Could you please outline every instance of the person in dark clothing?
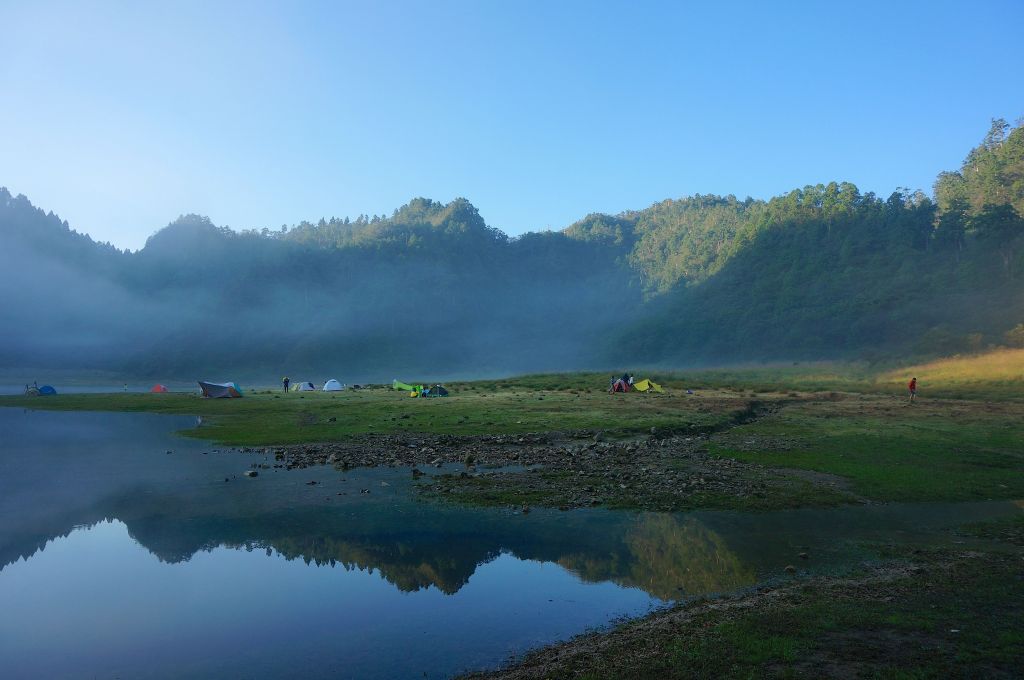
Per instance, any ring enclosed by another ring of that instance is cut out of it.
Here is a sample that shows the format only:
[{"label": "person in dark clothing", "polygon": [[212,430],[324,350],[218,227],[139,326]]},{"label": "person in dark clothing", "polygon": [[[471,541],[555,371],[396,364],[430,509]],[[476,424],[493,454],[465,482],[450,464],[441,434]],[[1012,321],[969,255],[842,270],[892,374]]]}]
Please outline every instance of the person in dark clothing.
[{"label": "person in dark clothing", "polygon": [[284,377],[282,381],[283,385],[283,391],[287,393],[289,389],[290,380],[288,377]]}]

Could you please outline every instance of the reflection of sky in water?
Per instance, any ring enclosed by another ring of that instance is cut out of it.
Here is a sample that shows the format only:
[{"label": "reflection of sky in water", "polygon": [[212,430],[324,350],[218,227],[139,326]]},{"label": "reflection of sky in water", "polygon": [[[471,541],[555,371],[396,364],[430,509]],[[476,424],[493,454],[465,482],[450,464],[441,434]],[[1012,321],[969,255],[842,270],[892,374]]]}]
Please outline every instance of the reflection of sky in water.
[{"label": "reflection of sky in water", "polygon": [[421,677],[425,670],[430,677],[495,663],[506,655],[607,622],[612,616],[645,612],[655,601],[639,590],[618,587],[610,583],[588,584],[556,565],[502,555],[478,568],[458,594],[446,595],[433,587],[405,594],[372,572],[310,565],[263,552],[221,548],[199,553],[186,563],[164,564],[131,539],[121,522],[104,522],[52,543],[30,560],[7,566],[0,578],[0,599],[5,613],[0,622],[0,656],[8,674],[43,677],[91,673],[128,677],[197,675],[214,677],[267,676]]},{"label": "reflection of sky in water", "polygon": [[[640,614],[666,600],[745,588],[766,577],[778,577],[786,564],[825,572],[866,555],[860,541],[929,540],[952,525],[1021,511],[1011,504],[895,505],[750,514],[718,512],[676,514],[535,510],[528,515],[420,502],[412,495],[409,469],[337,470],[327,467],[299,470],[263,469],[255,480],[241,475],[251,462],[273,463],[272,457],[237,454],[201,441],[173,437],[172,430],[191,427],[195,418],[134,414],[52,413],[0,408],[0,516],[18,519],[0,523],[0,652],[5,676],[239,677],[252,676],[432,677],[500,663],[508,654],[567,637],[620,616]],[[796,556],[804,550],[813,557],[805,563]]]}]

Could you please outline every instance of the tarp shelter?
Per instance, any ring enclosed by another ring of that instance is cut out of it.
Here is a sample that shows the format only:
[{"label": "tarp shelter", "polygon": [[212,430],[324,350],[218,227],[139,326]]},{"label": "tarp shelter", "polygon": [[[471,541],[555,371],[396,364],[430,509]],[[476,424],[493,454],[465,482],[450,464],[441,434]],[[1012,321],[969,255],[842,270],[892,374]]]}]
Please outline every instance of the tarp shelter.
[{"label": "tarp shelter", "polygon": [[330,379],[323,385],[322,391],[328,392],[335,391],[343,391],[343,386],[335,379]]},{"label": "tarp shelter", "polygon": [[421,392],[420,396],[425,397],[445,397],[449,396],[449,392],[442,385],[438,384],[431,387]]},{"label": "tarp shelter", "polygon": [[156,384],[151,388],[150,393],[167,393],[168,391],[167,387],[161,384]]},{"label": "tarp shelter", "polygon": [[54,387],[48,385],[40,386],[38,391],[39,395],[44,396],[56,395],[57,393]]},{"label": "tarp shelter", "polygon": [[633,387],[636,391],[643,392],[652,392],[663,393],[664,391],[661,385],[655,383],[649,379],[644,379],[634,383]]},{"label": "tarp shelter", "polygon": [[242,392],[239,386],[235,382],[219,383],[214,383],[198,381],[204,398],[238,398],[242,397]]},{"label": "tarp shelter", "polygon": [[414,386],[401,382],[395,379],[392,384],[393,389],[406,392],[415,391],[416,389]]},{"label": "tarp shelter", "polygon": [[292,391],[316,391],[314,384],[310,382],[299,382],[292,385]]}]

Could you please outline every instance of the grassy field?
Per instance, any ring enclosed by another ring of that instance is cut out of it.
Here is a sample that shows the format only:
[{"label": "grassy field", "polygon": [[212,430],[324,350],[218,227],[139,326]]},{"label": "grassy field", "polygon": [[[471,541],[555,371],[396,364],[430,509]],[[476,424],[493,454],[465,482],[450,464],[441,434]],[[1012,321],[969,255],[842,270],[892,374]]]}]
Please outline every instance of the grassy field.
[{"label": "grassy field", "polygon": [[[229,445],[264,445],[330,441],[361,434],[407,432],[466,435],[547,431],[603,430],[621,434],[649,431],[651,427],[664,428],[709,427],[726,420],[734,410],[745,408],[746,401],[729,394],[608,395],[603,389],[545,389],[532,386],[532,378],[495,385],[453,384],[450,398],[416,399],[389,389],[351,390],[338,393],[249,391],[243,399],[204,399],[190,394],[87,394],[44,397],[0,397],[0,405],[63,410],[129,411],[195,415],[204,417],[205,424],[182,434],[207,438]],[[564,378],[563,386],[575,382]]]},{"label": "grassy field", "polygon": [[979,500],[1002,498],[1024,498],[1024,407],[1014,402],[999,403],[964,400],[923,400],[910,406],[903,398],[850,394],[838,400],[793,402],[772,417],[734,428],[714,438],[711,450],[720,456],[785,468],[795,468],[837,475],[848,481],[849,490],[875,501]]}]

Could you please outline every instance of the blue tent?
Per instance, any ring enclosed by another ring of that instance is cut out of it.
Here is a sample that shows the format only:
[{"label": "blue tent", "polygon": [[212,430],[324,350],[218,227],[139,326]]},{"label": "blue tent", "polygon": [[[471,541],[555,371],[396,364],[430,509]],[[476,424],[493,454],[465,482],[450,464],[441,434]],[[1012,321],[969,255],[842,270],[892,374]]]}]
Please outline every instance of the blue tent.
[{"label": "blue tent", "polygon": [[39,388],[39,393],[41,396],[52,395],[58,394],[54,387],[48,385],[44,385]]}]

